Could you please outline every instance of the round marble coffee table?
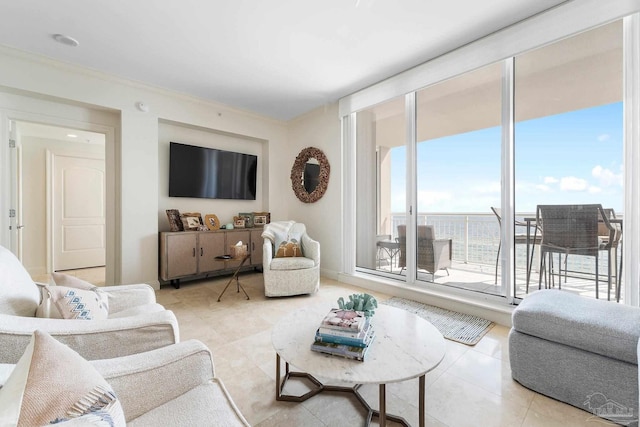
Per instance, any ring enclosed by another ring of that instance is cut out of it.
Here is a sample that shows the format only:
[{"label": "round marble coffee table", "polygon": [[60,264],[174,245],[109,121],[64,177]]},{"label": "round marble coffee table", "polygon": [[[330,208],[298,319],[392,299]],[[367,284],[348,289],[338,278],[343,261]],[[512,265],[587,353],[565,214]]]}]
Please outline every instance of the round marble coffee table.
[{"label": "round marble coffee table", "polygon": [[[424,410],[425,406],[425,374],[437,367],[444,357],[445,351],[445,342],[441,333],[428,321],[402,309],[381,305],[376,310],[372,322],[376,335],[368,350],[364,362],[357,361],[311,351],[310,347],[313,342],[316,330],[331,307],[319,305],[300,309],[280,319],[272,330],[272,341],[276,354],[276,400],[301,402],[323,391],[341,391],[353,393],[369,412],[366,424],[368,426],[373,416],[378,417],[380,426],[385,426],[387,419],[409,426],[404,418],[386,414],[386,384],[419,378],[419,427],[425,426]],[[301,396],[288,395],[283,393],[284,386],[291,377],[306,377],[317,387]],[[379,384],[379,411],[373,410],[357,390],[363,384]],[[314,377],[320,377],[329,381],[344,382],[356,384],[352,387],[325,385]],[[285,376],[281,377],[281,357],[285,362]],[[290,364],[302,372],[289,371]]]}]

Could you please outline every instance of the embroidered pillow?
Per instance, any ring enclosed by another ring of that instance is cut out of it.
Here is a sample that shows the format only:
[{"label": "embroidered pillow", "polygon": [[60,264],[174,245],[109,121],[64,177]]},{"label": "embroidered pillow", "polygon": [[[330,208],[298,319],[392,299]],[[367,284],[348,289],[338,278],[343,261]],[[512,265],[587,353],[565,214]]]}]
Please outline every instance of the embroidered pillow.
[{"label": "embroidered pillow", "polygon": [[296,239],[290,239],[292,240],[282,242],[278,248],[276,253],[275,258],[291,257],[301,257],[303,256],[301,248]]},{"label": "embroidered pillow", "polygon": [[39,317],[66,319],[93,320],[103,320],[107,319],[109,312],[107,294],[96,288],[91,290],[78,289],[66,286],[43,286],[43,300],[36,314]]},{"label": "embroidered pillow", "polygon": [[[104,292],[98,287],[90,283],[76,277],[62,273],[53,272],[51,276],[51,282],[49,286],[42,284],[38,284],[41,290],[41,302],[36,313],[36,317],[47,318],[54,318],[96,320],[104,319],[109,313],[109,307],[108,294]],[[64,305],[62,312],[58,305],[56,305],[56,301],[61,301],[59,295],[63,292],[59,290],[53,291],[56,286],[72,288],[80,290],[82,292],[73,292],[75,299],[72,299],[76,305],[70,313]],[[79,314],[78,310],[82,310],[84,307],[85,311],[78,316],[73,317],[72,313]],[[85,310],[93,310],[93,315]],[[83,291],[90,291],[98,295],[85,292]],[[55,294],[58,298],[53,298]],[[76,304],[84,304],[79,306]]]},{"label": "embroidered pillow", "polygon": [[0,424],[19,426],[40,426],[59,423],[85,416],[84,421],[100,419],[101,425],[116,426],[125,426],[125,420],[122,408],[111,387],[89,362],[84,359],[77,353],[42,331],[35,331],[25,352],[0,391]]}]

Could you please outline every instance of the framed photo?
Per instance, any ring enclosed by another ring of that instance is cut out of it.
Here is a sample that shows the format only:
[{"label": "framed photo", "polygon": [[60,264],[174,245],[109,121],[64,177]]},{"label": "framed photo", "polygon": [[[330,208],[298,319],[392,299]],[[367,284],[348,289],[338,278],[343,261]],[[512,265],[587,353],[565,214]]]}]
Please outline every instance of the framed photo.
[{"label": "framed photo", "polygon": [[241,216],[234,216],[234,228],[245,228],[245,218]]},{"label": "framed photo", "polygon": [[254,218],[254,226],[258,227],[259,226],[263,226],[267,224],[267,216],[265,215],[255,215]]},{"label": "framed photo", "polygon": [[167,209],[166,212],[169,221],[170,231],[175,232],[180,231],[184,231],[179,210],[175,209]]},{"label": "framed photo", "polygon": [[199,212],[195,212],[191,213],[184,213],[180,215],[184,230],[197,231],[203,223],[201,215]]},{"label": "framed photo", "polygon": [[210,231],[214,231],[219,229],[221,224],[218,218],[215,214],[210,214],[206,215],[204,220],[205,224]]},{"label": "framed photo", "polygon": [[239,213],[238,216],[243,217],[244,217],[245,221],[245,228],[253,228],[254,226],[254,213]]},{"label": "framed photo", "polygon": [[255,223],[255,217],[260,216],[260,217],[264,217],[264,220],[265,222],[259,225],[265,225],[269,223],[270,223],[270,213],[268,212],[253,212],[254,218],[254,225],[258,225],[259,224]]}]

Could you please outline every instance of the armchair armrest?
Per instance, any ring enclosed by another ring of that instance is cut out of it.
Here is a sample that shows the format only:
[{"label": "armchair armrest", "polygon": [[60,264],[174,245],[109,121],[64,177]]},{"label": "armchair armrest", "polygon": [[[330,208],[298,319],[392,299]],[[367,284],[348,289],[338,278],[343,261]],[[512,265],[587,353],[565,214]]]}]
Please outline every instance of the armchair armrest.
[{"label": "armchair armrest", "polygon": [[265,269],[266,270],[270,270],[270,265],[273,258],[273,246],[270,240],[266,239],[264,239],[263,248],[263,273]]},{"label": "armchair armrest", "polygon": [[320,246],[319,242],[312,239],[307,233],[302,235],[301,241],[302,245],[302,249],[304,256],[308,258],[313,259],[316,266],[320,264]]},{"label": "armchair armrest", "polygon": [[116,359],[97,360],[90,362],[113,388],[121,403],[128,422],[149,411],[184,394],[197,386],[214,380],[215,375],[211,352],[202,342],[195,340],[189,340],[178,344],[138,354]]},{"label": "armchair armrest", "polygon": [[155,292],[152,287],[146,284],[133,284],[129,285],[106,286],[99,289],[107,293],[109,300],[109,312],[114,313],[135,306],[151,304],[156,302],[156,297]]},{"label": "armchair armrest", "polygon": [[148,313],[135,316],[94,321],[21,317],[17,316],[0,314],[0,363],[17,363],[27,346],[34,330],[38,329],[46,332],[76,351],[87,360],[118,357],[151,350],[179,342],[178,322],[172,311],[166,311]]}]

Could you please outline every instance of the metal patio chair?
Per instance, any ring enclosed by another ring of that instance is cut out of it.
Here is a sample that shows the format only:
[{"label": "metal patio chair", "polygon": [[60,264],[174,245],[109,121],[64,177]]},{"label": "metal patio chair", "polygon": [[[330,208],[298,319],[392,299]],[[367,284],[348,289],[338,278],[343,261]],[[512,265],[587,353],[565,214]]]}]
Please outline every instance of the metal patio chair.
[{"label": "metal patio chair", "polygon": [[[599,298],[599,265],[598,260],[600,251],[607,251],[608,259],[607,279],[608,287],[608,299],[610,299],[611,281],[612,277],[611,268],[612,252],[616,252],[619,239],[618,229],[610,223],[609,218],[600,204],[576,204],[572,205],[538,205],[536,212],[536,222],[542,230],[539,288],[541,287],[543,273],[545,277],[545,287],[554,286],[552,256],[557,253],[559,262],[558,287],[561,288],[562,268],[561,256],[578,255],[595,257],[595,274],[596,298]],[[609,232],[609,237],[606,241],[599,238],[599,221],[603,224]],[[617,279],[616,297],[619,302],[620,281]],[[567,270],[565,257],[565,275]]]}]

